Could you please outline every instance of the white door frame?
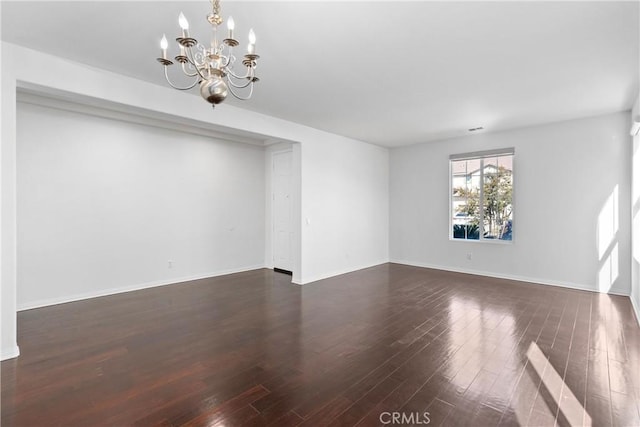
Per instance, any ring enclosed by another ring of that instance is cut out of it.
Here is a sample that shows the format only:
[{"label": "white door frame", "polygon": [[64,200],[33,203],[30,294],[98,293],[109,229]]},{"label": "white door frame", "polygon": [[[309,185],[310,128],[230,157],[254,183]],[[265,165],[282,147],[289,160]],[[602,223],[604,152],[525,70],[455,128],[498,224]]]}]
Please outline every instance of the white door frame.
[{"label": "white door frame", "polygon": [[[293,193],[294,168],[293,167],[294,158],[293,147],[271,151],[270,160],[270,202],[270,215],[271,223],[269,224],[271,237],[271,250],[269,263],[273,268],[277,268],[275,261],[275,244],[276,240],[275,231],[275,205],[274,201],[275,175],[275,164],[274,160],[276,155],[287,153],[290,153],[292,162],[291,167],[291,179],[290,192]],[[291,271],[295,270],[294,246],[292,244],[290,258],[291,256]],[[295,233],[293,215],[292,215],[290,225],[295,239]],[[294,208],[295,198],[291,198],[292,208]]]}]

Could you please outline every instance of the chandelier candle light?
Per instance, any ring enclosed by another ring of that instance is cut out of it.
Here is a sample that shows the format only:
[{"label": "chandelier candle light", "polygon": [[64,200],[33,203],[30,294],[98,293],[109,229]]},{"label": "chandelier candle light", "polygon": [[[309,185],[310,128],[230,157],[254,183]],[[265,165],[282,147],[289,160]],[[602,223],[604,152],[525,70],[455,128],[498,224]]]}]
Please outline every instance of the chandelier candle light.
[{"label": "chandelier candle light", "polygon": [[256,36],[252,28],[249,32],[249,41],[247,52],[243,58],[242,63],[246,69],[244,75],[235,74],[233,70],[236,60],[232,49],[240,44],[234,37],[235,22],[231,16],[227,21],[227,37],[223,39],[221,43],[218,42],[218,30],[223,21],[220,12],[220,0],[212,0],[212,12],[207,15],[207,21],[212,25],[212,33],[210,47],[206,47],[189,35],[189,24],[183,13],[179,15],[178,22],[181,29],[181,35],[176,38],[180,51],[179,55],[175,56],[175,61],[181,64],[182,72],[189,78],[193,79],[192,83],[184,87],[179,87],[172,83],[169,77],[168,68],[175,63],[168,59],[167,53],[168,45],[166,34],[162,38],[160,43],[162,57],[157,59],[164,67],[165,78],[171,87],[180,90],[189,90],[199,84],[202,97],[214,107],[225,100],[229,92],[240,100],[247,100],[252,96],[254,83],[260,79],[254,75],[259,56],[255,53]]}]

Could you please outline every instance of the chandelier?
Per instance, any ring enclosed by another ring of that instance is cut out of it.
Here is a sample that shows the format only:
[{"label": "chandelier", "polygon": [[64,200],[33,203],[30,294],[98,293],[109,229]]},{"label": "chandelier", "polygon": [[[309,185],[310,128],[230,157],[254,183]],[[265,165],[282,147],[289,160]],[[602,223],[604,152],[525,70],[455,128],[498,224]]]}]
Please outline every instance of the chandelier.
[{"label": "chandelier", "polygon": [[220,12],[220,0],[211,0],[213,11],[206,16],[212,28],[210,46],[205,46],[189,35],[189,24],[183,13],[179,15],[178,22],[181,29],[181,35],[175,39],[179,48],[179,54],[174,59],[180,66],[182,73],[193,81],[183,87],[174,84],[169,77],[169,67],[175,63],[167,57],[168,42],[165,34],[161,40],[160,45],[162,52],[162,57],[157,59],[164,67],[165,78],[170,86],[179,90],[189,90],[200,84],[200,95],[214,107],[225,100],[229,92],[240,100],[247,100],[252,96],[254,83],[260,79],[254,75],[259,56],[255,52],[255,46],[256,38],[253,29],[249,31],[247,52],[242,59],[242,64],[245,68],[244,75],[236,74],[234,70],[237,60],[232,49],[240,44],[233,36],[235,24],[232,17],[228,17],[226,38],[219,42],[219,26],[223,22]]}]

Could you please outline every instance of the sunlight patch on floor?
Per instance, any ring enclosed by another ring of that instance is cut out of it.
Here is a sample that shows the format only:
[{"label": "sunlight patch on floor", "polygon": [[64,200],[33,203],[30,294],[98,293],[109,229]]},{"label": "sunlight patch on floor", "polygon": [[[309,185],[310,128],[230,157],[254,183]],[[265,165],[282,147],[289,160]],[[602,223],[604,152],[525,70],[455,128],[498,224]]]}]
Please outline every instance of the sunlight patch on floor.
[{"label": "sunlight patch on floor", "polygon": [[554,401],[546,404],[552,403],[551,407],[558,407],[571,427],[582,426],[590,427],[593,424],[591,418],[584,408],[560,376],[536,343],[532,341],[526,354],[528,361],[542,380],[540,387],[545,387]]}]

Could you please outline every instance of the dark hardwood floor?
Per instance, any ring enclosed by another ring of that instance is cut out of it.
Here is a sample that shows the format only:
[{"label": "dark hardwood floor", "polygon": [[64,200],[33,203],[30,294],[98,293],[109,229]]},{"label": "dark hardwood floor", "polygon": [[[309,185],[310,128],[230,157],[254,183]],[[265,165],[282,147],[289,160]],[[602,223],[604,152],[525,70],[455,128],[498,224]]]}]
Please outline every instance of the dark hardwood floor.
[{"label": "dark hardwood floor", "polygon": [[22,355],[18,359],[2,362],[2,426],[201,425],[239,426],[406,425],[546,425],[640,426],[640,332],[628,298],[398,265],[386,264],[301,287],[290,283],[291,276],[260,270],[26,311],[18,313],[18,340]]}]

